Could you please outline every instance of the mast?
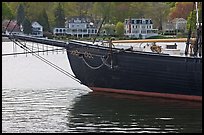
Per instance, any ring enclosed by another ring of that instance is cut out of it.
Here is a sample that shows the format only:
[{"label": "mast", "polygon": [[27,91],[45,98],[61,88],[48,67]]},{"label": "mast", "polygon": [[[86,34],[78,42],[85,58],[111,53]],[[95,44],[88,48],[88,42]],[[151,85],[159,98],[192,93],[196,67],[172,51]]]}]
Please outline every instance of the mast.
[{"label": "mast", "polygon": [[195,55],[196,57],[198,52],[200,57],[202,56],[202,51],[201,53],[202,49],[202,27],[200,22],[199,24],[199,20],[198,16],[199,18],[198,13],[198,4],[199,3],[195,2],[196,6],[196,23],[197,35],[195,44],[193,49],[194,51],[194,57]]},{"label": "mast", "polygon": [[195,3],[193,1],[193,8],[191,12],[191,15],[190,26],[187,39],[185,51],[185,55],[188,55],[188,53],[190,41],[191,36],[192,32],[192,27],[191,29],[192,25],[191,27],[192,23],[191,25],[192,21],[191,22],[192,19],[194,8]]}]

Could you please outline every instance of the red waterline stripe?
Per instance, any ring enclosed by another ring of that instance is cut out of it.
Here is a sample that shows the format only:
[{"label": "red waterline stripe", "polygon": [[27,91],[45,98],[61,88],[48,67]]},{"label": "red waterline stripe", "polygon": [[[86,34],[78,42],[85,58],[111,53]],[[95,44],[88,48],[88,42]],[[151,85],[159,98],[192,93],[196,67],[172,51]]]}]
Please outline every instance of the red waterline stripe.
[{"label": "red waterline stripe", "polygon": [[102,91],[106,92],[121,93],[126,94],[139,95],[143,96],[158,97],[167,98],[176,99],[183,100],[198,101],[202,101],[202,96],[192,96],[188,95],[172,94],[163,93],[149,92],[140,91],[126,90],[118,89],[106,88],[92,87],[88,87],[94,91]]}]

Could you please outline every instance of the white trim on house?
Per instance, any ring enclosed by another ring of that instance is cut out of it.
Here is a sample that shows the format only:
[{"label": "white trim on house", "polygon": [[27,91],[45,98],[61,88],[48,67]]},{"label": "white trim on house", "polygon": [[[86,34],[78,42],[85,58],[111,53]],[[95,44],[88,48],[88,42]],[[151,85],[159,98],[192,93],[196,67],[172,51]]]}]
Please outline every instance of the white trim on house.
[{"label": "white trim on house", "polygon": [[157,36],[158,34],[158,29],[153,29],[153,24],[151,20],[152,19],[146,19],[142,18],[140,19],[132,18],[130,19],[125,19],[124,25],[125,29],[125,31],[124,35],[129,36],[127,37],[143,38],[147,38],[153,36]]},{"label": "white trim on house", "polygon": [[32,36],[43,37],[43,27],[37,22],[33,22],[32,25],[32,33],[31,34]]},{"label": "white trim on house", "polygon": [[186,20],[183,18],[175,18],[171,21],[175,27],[176,30],[186,30],[187,20]]},{"label": "white trim on house", "polygon": [[71,19],[65,22],[65,28],[54,28],[53,30],[53,34],[56,35],[70,35],[79,37],[80,35],[81,37],[95,35],[97,34],[97,29],[95,25],[89,20],[85,19],[87,18],[76,17],[75,18],[71,18]]},{"label": "white trim on house", "polygon": [[182,31],[187,32],[187,27],[186,29],[187,23],[187,21],[185,19],[181,18],[174,18],[174,19],[163,24],[163,32],[169,31],[173,31],[172,32],[176,30],[184,30]]},{"label": "white trim on house", "polygon": [[22,35],[24,33],[20,31],[13,31],[11,32],[7,30],[5,32],[6,35],[11,35],[9,34],[14,35]]}]

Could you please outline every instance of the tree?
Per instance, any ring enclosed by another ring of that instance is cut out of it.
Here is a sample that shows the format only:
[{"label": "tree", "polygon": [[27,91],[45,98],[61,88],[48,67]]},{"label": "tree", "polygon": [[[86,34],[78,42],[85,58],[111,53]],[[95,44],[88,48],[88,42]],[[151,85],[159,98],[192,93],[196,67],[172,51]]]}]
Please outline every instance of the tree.
[{"label": "tree", "polygon": [[93,4],[93,8],[92,11],[94,15],[95,19],[107,18],[106,19],[106,24],[107,22],[109,23],[112,17],[112,11],[115,9],[111,7],[113,6],[112,2],[96,2]]},{"label": "tree", "polygon": [[[187,30],[189,31],[191,27],[192,32],[196,32],[197,28],[196,23],[197,23],[196,10],[196,9],[192,11],[191,11],[187,19]],[[202,22],[202,2],[200,3],[198,3],[198,21],[199,23]]]},{"label": "tree", "polygon": [[3,2],[2,3],[2,20],[7,19],[13,19],[14,17],[14,16],[10,8],[7,3]]},{"label": "tree", "polygon": [[155,27],[159,29],[160,30],[164,29],[162,27],[163,22],[167,21],[167,17],[169,13],[170,9],[170,7],[166,4],[162,2],[156,2],[158,3],[152,2],[150,7],[149,8],[148,15],[145,15],[152,19],[154,26]]},{"label": "tree", "polygon": [[56,9],[55,10],[55,27],[64,27],[65,25],[65,18],[64,11],[60,3],[60,1]]},{"label": "tree", "polygon": [[[131,5],[126,3],[128,2],[119,2],[115,4],[114,7],[112,6],[114,9],[113,13],[110,18],[112,18],[113,15],[115,18],[115,23],[119,22],[120,21],[124,21],[124,19],[125,19],[129,16],[130,6],[128,5]],[[112,11],[112,8],[111,9]]]},{"label": "tree", "polygon": [[175,7],[171,8],[171,11],[169,15],[169,19],[171,20],[175,18],[182,18],[187,19],[187,18],[192,10],[193,8],[193,2],[176,2]]},{"label": "tree", "polygon": [[118,22],[116,25],[116,34],[119,36],[123,36],[124,34],[124,24],[122,22]]},{"label": "tree", "polygon": [[146,16],[147,12],[146,11],[150,9],[151,5],[149,2],[131,2],[129,6],[129,17],[137,18],[141,18]]},{"label": "tree", "polygon": [[43,9],[41,13],[40,12],[38,19],[39,23],[43,26],[43,30],[46,31],[50,31],[50,25],[49,27],[48,17],[46,12],[44,8]]},{"label": "tree", "polygon": [[25,18],[22,24],[23,28],[23,32],[26,34],[30,34],[32,32],[32,28],[31,23],[29,19],[25,17]]},{"label": "tree", "polygon": [[107,36],[108,34],[110,36],[111,34],[111,36],[115,35],[115,25],[107,24],[106,24],[102,27],[102,31],[105,31]]},{"label": "tree", "polygon": [[20,4],[17,11],[17,24],[19,25],[23,23],[25,16],[24,8],[22,4]]},{"label": "tree", "polygon": [[166,2],[167,5],[171,8],[175,7],[176,2]]}]

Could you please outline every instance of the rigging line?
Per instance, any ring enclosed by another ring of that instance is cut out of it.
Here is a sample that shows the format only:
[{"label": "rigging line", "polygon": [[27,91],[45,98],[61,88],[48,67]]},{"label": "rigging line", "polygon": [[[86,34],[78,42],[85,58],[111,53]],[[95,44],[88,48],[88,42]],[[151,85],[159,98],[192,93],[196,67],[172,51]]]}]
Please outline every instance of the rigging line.
[{"label": "rigging line", "polygon": [[188,53],[190,41],[191,36],[192,32],[192,25],[191,27],[192,23],[191,25],[192,21],[193,16],[192,18],[195,4],[193,1],[193,8],[191,12],[191,15],[190,26],[188,34],[187,43],[186,41],[185,55],[189,54]]},{"label": "rigging line", "polygon": [[[35,45],[29,45],[29,44],[26,44],[26,46],[32,47],[33,49],[37,49],[37,50],[43,50],[44,47],[39,47],[39,46],[45,46],[45,44],[42,44],[42,45],[38,45],[38,47],[35,47]],[[63,50],[63,47],[55,47],[58,48],[59,50]],[[46,47],[53,50],[55,50],[55,49],[53,49],[53,46],[52,47]],[[56,50],[57,50],[57,49]]]},{"label": "rigging line", "polygon": [[[80,83],[82,82],[80,81],[74,76],[65,70],[54,64],[44,58],[39,55],[35,53],[32,54],[41,60],[54,68],[64,74],[76,81]],[[12,41],[15,43],[20,47],[25,50],[27,49],[28,50],[32,52],[31,50],[20,42],[18,40],[18,43],[14,40]],[[20,43],[22,45],[17,44]]]},{"label": "rigging line", "polygon": [[[58,66],[54,64],[42,57],[38,54],[34,53],[34,57],[35,56],[49,65],[61,72],[70,77],[76,81],[80,83],[80,82],[76,77],[72,75],[68,72]],[[30,51],[30,49],[23,45],[25,48],[23,48],[24,50],[26,48],[27,49]]]},{"label": "rigging line", "polygon": [[95,42],[96,38],[99,34],[101,28],[106,18],[105,16],[99,28],[95,37],[94,38],[93,45]]},{"label": "rigging line", "polygon": [[[19,29],[21,24],[22,26],[25,20],[26,16],[25,14],[23,21],[19,24],[18,23],[17,20],[15,26],[13,28],[10,33],[11,35],[12,33],[15,28],[17,24],[19,25]],[[19,4],[16,8],[16,13],[18,9],[17,8],[21,5]]]},{"label": "rigging line", "polygon": [[[52,50],[38,51],[27,52],[28,55],[28,53],[31,53],[44,52],[46,52],[58,50],[65,50],[63,49],[52,49]],[[25,54],[26,54],[25,52],[21,52],[17,53],[10,53],[2,54],[2,56],[14,55]]]},{"label": "rigging line", "polygon": [[[62,51],[66,49],[63,47],[55,47],[57,48],[61,48],[59,49],[53,49],[50,51],[54,50],[52,51],[57,50],[62,50]],[[26,46],[32,47],[35,49],[41,50],[40,49],[42,48],[38,47],[40,48],[37,47],[34,47],[31,45],[27,44]],[[93,54],[92,55],[94,56],[101,57],[101,55]],[[67,52],[72,53],[72,51],[68,50],[66,50]],[[47,48],[53,48],[54,46],[50,47]],[[44,52],[42,51],[35,51],[38,52]],[[86,54],[84,53],[78,53],[81,54]],[[44,45],[43,43],[42,46]],[[46,51],[45,50],[45,52],[46,52]]]},{"label": "rigging line", "polygon": [[6,27],[5,31],[5,33],[11,21],[11,19],[10,19]]},{"label": "rigging line", "polygon": [[[26,46],[33,47],[35,49],[43,49],[43,47],[41,48],[42,47],[37,48],[39,47],[35,47],[35,45],[31,45],[27,44]],[[53,46],[51,47],[46,47],[50,49],[51,48],[53,48]],[[43,43],[42,45],[38,45],[41,46],[45,46]],[[64,48],[62,47],[56,47],[59,48]]]}]

